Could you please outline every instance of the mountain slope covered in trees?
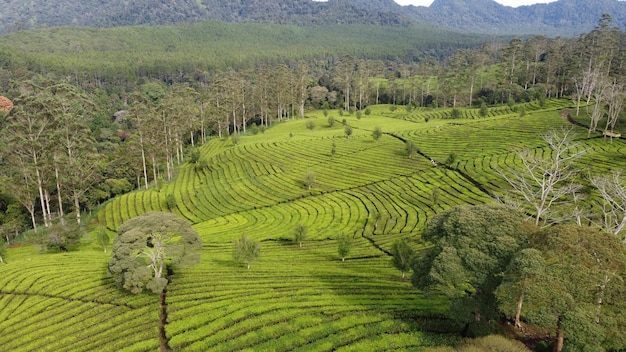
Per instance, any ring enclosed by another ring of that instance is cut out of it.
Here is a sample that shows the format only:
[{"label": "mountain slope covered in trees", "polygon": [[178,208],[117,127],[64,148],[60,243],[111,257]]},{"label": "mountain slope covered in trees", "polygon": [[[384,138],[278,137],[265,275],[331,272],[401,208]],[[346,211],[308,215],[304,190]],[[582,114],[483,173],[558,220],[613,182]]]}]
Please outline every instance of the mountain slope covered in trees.
[{"label": "mountain slope covered in trees", "polygon": [[617,23],[624,23],[626,19],[626,2],[615,0],[561,0],[551,3],[513,8],[501,5],[492,0],[436,0],[430,7],[400,6],[392,0],[331,0],[323,2],[308,0],[256,0],[252,1],[188,0],[103,1],[93,0],[70,1],[66,0],[34,1],[6,0],[0,13],[0,33],[34,28],[68,26],[111,27],[135,25],[162,25],[213,20],[229,22],[252,22],[306,25],[335,24],[406,25],[418,23],[428,23],[453,29],[494,34],[535,34],[575,36],[592,29],[601,15],[608,12]]}]

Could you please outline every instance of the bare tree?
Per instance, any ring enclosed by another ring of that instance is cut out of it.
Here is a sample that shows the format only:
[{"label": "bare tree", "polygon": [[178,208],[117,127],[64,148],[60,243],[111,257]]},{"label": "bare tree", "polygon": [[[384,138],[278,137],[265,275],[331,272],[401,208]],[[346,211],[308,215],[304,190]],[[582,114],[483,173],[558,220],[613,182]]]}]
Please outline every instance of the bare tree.
[{"label": "bare tree", "polygon": [[618,235],[626,226],[626,182],[619,172],[615,172],[608,176],[590,178],[590,180],[593,186],[597,188],[603,198],[602,209],[603,216],[602,223],[598,226],[606,231]]},{"label": "bare tree", "polygon": [[598,123],[606,113],[605,105],[608,98],[609,93],[610,83],[608,83],[607,79],[603,77],[599,77],[596,82],[594,90],[590,94],[594,101],[593,109],[590,116],[590,123],[587,137],[590,137],[591,133],[596,131]]},{"label": "bare tree", "polygon": [[556,204],[565,202],[562,198],[576,192],[579,187],[572,182],[577,171],[572,164],[586,152],[578,143],[574,143],[572,128],[565,129],[549,132],[542,138],[547,144],[549,150],[542,153],[534,153],[528,150],[518,151],[517,156],[521,163],[521,168],[512,168],[507,171],[497,171],[512,188],[514,193],[520,196],[529,205],[534,209],[535,224],[552,222],[555,218],[555,213],[552,208]]},{"label": "bare tree", "polygon": [[623,91],[623,86],[619,84],[614,80],[613,82],[607,90],[607,98],[608,102],[607,115],[607,120],[604,133],[605,139],[608,134],[610,137],[611,143],[615,134],[614,130],[621,113],[626,95]]}]

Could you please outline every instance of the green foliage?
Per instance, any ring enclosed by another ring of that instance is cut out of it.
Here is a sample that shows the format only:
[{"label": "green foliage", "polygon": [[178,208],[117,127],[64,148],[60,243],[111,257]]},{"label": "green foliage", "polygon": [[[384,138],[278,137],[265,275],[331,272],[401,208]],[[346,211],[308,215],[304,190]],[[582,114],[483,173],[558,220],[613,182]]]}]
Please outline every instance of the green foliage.
[{"label": "green foliage", "polygon": [[306,239],[308,231],[308,227],[301,223],[296,226],[296,227],[293,232],[294,241],[299,244],[300,247],[304,246],[303,245],[303,241]]},{"label": "green foliage", "polygon": [[455,351],[462,352],[496,351],[501,352],[531,352],[521,341],[512,340],[500,335],[490,335],[473,339],[466,339],[457,345]]},{"label": "green foliage", "polygon": [[77,224],[68,224],[64,225],[58,224],[52,224],[44,232],[42,239],[42,243],[48,252],[66,252],[78,249],[82,235],[82,229]]},{"label": "green foliage", "polygon": [[489,112],[486,102],[482,101],[480,105],[480,108],[479,113],[480,117],[484,117],[483,118],[488,116],[488,112]]},{"label": "green foliage", "polygon": [[445,164],[449,166],[452,166],[456,160],[457,157],[455,152],[451,152],[447,155],[449,156],[446,158]]},{"label": "green foliage", "polygon": [[336,239],[337,243],[337,250],[342,262],[346,260],[345,259],[349,254],[352,249],[353,245],[353,241],[354,242],[352,237],[341,232],[342,233],[339,233]]},{"label": "green foliage", "polygon": [[331,149],[331,156],[333,156],[333,158],[336,154],[336,143],[337,142],[333,141]]},{"label": "green foliage", "polygon": [[6,254],[6,250],[7,246],[6,242],[0,240],[0,263],[5,263],[5,262],[4,258]]},{"label": "green foliage", "polygon": [[104,253],[108,252],[107,251],[107,247],[110,243],[110,239],[106,231],[106,227],[100,226],[95,230],[95,235],[96,243],[103,248]]},{"label": "green foliage", "polygon": [[235,146],[239,143],[240,139],[240,137],[239,133],[233,133],[231,137],[231,141],[233,146]]},{"label": "green foliage", "polygon": [[311,190],[315,182],[315,172],[310,170],[306,173],[304,180],[304,186],[309,190]]},{"label": "green foliage", "polygon": [[166,197],[166,202],[168,210],[172,211],[176,209],[177,207],[177,202],[176,197],[173,193],[169,193]]},{"label": "green foliage", "polygon": [[238,239],[234,241],[233,246],[233,259],[236,261],[244,261],[247,265],[247,269],[250,269],[252,261],[259,259],[260,256],[261,244],[249,237],[248,235],[244,234]]},{"label": "green foliage", "polygon": [[348,138],[352,135],[353,131],[353,129],[350,125],[346,125],[344,128],[344,132],[347,139]]},{"label": "green foliage", "polygon": [[412,159],[414,155],[418,150],[417,146],[411,141],[407,141],[405,144],[405,150],[407,154],[408,158],[408,159]]},{"label": "green foliage", "polygon": [[364,111],[365,115],[367,116],[371,115],[372,111],[370,107],[367,107]]},{"label": "green foliage", "polygon": [[522,229],[522,216],[509,208],[491,205],[483,205],[469,206],[456,207],[439,214],[429,221],[422,237],[424,241],[432,243],[432,247],[419,253],[413,266],[414,273],[412,277],[413,284],[421,289],[449,296],[452,300],[452,306],[449,314],[451,318],[466,325],[472,334],[481,335],[489,332],[492,320],[498,317],[499,311],[493,295],[502,279],[499,273],[503,272],[523,241],[525,234]]},{"label": "green foliage", "polygon": [[199,161],[200,157],[200,150],[197,148],[193,148],[189,156],[189,162],[193,164],[197,163]]},{"label": "green foliage", "polygon": [[171,267],[173,272],[175,268],[196,265],[200,260],[200,251],[202,247],[202,241],[191,227],[189,222],[170,213],[158,212],[149,212],[129,220],[120,226],[112,248],[112,254],[108,267],[118,286],[135,294],[139,293],[147,289],[155,293],[161,292],[168,283],[165,270],[166,265]]},{"label": "green foliage", "polygon": [[259,132],[259,128],[256,123],[253,123],[250,127],[249,129],[252,135],[257,135]]},{"label": "green foliage", "polygon": [[441,192],[440,188],[435,186],[431,190],[431,199],[432,205],[433,207],[437,205],[439,203],[439,199],[441,194]]},{"label": "green foliage", "polygon": [[415,255],[413,250],[409,244],[403,239],[397,239],[393,244],[391,249],[392,259],[392,263],[394,267],[402,272],[402,277],[404,280],[406,274],[411,268],[412,263],[414,255]]},{"label": "green foliage", "polygon": [[391,105],[389,108],[389,109],[391,112],[395,112],[397,110],[397,106],[395,105]]},{"label": "green foliage", "polygon": [[461,112],[458,108],[454,108],[451,110],[450,117],[453,119],[458,119],[462,117]]},{"label": "green foliage", "polygon": [[313,130],[315,127],[315,121],[311,120],[308,120],[306,123],[306,128],[310,130]]},{"label": "green foliage", "polygon": [[362,117],[362,111],[360,110],[356,112],[356,117],[359,121]]},{"label": "green foliage", "polygon": [[377,126],[372,133],[372,138],[376,141],[378,141],[383,134],[382,130],[381,128]]}]

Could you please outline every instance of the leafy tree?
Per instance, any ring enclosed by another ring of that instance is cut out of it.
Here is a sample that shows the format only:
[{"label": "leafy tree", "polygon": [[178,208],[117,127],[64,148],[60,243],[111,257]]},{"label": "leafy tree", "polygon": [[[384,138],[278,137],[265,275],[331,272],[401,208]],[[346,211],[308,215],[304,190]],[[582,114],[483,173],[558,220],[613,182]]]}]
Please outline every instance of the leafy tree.
[{"label": "leafy tree", "polygon": [[238,144],[240,140],[240,135],[237,133],[233,133],[231,137],[231,141],[233,145],[234,146]]},{"label": "leafy tree", "polygon": [[429,221],[422,237],[424,241],[432,243],[432,247],[420,252],[414,261],[412,281],[415,286],[428,292],[446,295],[451,298],[450,318],[464,325],[466,334],[481,335],[489,331],[489,326],[500,317],[494,293],[502,279],[500,274],[505,270],[511,258],[519,250],[523,237],[522,216],[510,208],[492,205],[462,205],[439,214]]},{"label": "leafy tree", "polygon": [[345,261],[345,257],[349,254],[351,250],[353,245],[353,238],[347,235],[342,232],[337,237],[338,253],[343,263]]},{"label": "leafy tree", "polygon": [[311,120],[308,120],[306,123],[306,128],[310,130],[313,130],[315,127],[315,121]]},{"label": "leafy tree", "polygon": [[531,283],[522,313],[529,322],[546,328],[556,336],[555,351],[559,351],[564,348],[579,351],[613,349],[621,349],[626,343],[626,307],[623,301],[626,285],[623,278],[626,273],[626,249],[616,236],[587,227],[568,225],[548,227],[530,238],[531,246],[541,252],[546,264],[544,271],[533,271],[533,279],[529,281],[527,275],[518,276],[518,283]]},{"label": "leafy tree", "polygon": [[412,261],[414,256],[414,252],[410,245],[403,239],[397,239],[393,244],[391,249],[392,257],[392,263],[394,267],[402,272],[402,278],[405,279],[405,273],[411,269]]},{"label": "leafy tree", "polygon": [[3,259],[6,253],[6,249],[7,245],[6,242],[2,241],[0,241],[0,263],[5,263]]},{"label": "leafy tree", "polygon": [[437,205],[441,193],[440,188],[435,186],[431,190],[431,199],[432,205],[433,207]]},{"label": "leafy tree", "polygon": [[77,224],[69,224],[63,225],[59,224],[55,224],[48,227],[42,241],[47,251],[54,252],[64,252],[76,250],[80,244],[80,240],[82,236],[81,229]]},{"label": "leafy tree", "polygon": [[261,247],[259,243],[255,241],[247,235],[243,234],[241,238],[234,241],[233,258],[237,261],[244,261],[247,265],[247,269],[250,269],[252,261],[257,260],[260,256],[260,251]]},{"label": "leafy tree", "polygon": [[446,159],[445,164],[449,166],[452,166],[456,160],[456,153],[451,151]]},{"label": "leafy tree", "polygon": [[333,158],[336,154],[336,142],[335,144],[334,140],[331,148],[331,156],[333,156]]},{"label": "leafy tree", "polygon": [[405,149],[407,153],[408,158],[411,159],[412,159],[413,156],[418,150],[417,146],[412,142],[411,141],[407,141],[405,144]]},{"label": "leafy tree", "polygon": [[293,231],[294,241],[299,243],[301,249],[303,245],[303,241],[306,239],[308,231],[308,227],[306,225],[299,223]]},{"label": "leafy tree", "polygon": [[157,212],[149,212],[129,220],[120,226],[112,247],[112,257],[109,263],[109,270],[120,287],[133,293],[139,293],[147,289],[159,294],[169,282],[164,276],[165,266],[179,267],[196,265],[200,260],[200,251],[202,247],[202,241],[187,220],[182,219],[171,213]]},{"label": "leafy tree", "polygon": [[488,110],[486,102],[482,101],[480,105],[480,108],[479,113],[480,117],[487,117],[488,115]]},{"label": "leafy tree", "polygon": [[533,248],[524,248],[513,257],[505,272],[503,281],[496,291],[496,295],[501,303],[501,309],[508,316],[513,317],[515,328],[521,328],[521,315],[525,296],[531,291],[538,277],[544,273],[546,266],[545,262],[540,251]]},{"label": "leafy tree", "polygon": [[353,131],[353,128],[351,126],[347,125],[344,127],[344,131],[346,138],[348,138],[352,135]]},{"label": "leafy tree", "polygon": [[[335,125],[335,121],[334,117],[330,116],[328,118],[328,125],[329,127],[333,127],[334,123]],[[327,113],[326,109],[325,112]]]},{"label": "leafy tree", "polygon": [[105,227],[101,226],[99,226],[95,232],[96,242],[98,245],[102,246],[104,253],[108,252],[107,251],[107,247],[110,241],[110,239],[108,235]]},{"label": "leafy tree", "polygon": [[308,171],[306,175],[305,176],[304,184],[307,188],[309,191],[312,188],[315,181],[315,173],[312,171]]},{"label": "leafy tree", "polygon": [[372,132],[372,136],[375,141],[377,142],[383,134],[382,129],[379,127],[375,127],[374,131]]}]

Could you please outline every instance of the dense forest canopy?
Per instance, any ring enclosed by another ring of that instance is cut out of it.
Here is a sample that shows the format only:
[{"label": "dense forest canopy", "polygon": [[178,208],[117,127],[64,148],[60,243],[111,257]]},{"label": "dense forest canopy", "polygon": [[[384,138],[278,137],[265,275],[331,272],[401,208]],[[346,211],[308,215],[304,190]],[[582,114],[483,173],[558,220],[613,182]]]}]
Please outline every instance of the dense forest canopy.
[{"label": "dense forest canopy", "polygon": [[60,0],[34,1],[8,0],[3,3],[3,10],[0,14],[0,34],[28,29],[68,26],[86,27],[111,27],[145,25],[167,25],[199,22],[209,20],[238,23],[248,22],[261,23],[288,24],[301,26],[351,24],[397,26],[410,26],[424,23],[450,29],[497,35],[543,34],[549,36],[576,36],[592,29],[597,19],[604,13],[612,14],[618,24],[626,21],[626,4],[617,0],[563,0],[514,8],[502,5],[492,0],[436,0],[429,7],[419,6],[401,6],[392,0],[365,1],[361,0],[334,0],[324,1],[302,0],[256,0],[252,1],[182,0],[107,1],[85,0],[76,1]]}]

